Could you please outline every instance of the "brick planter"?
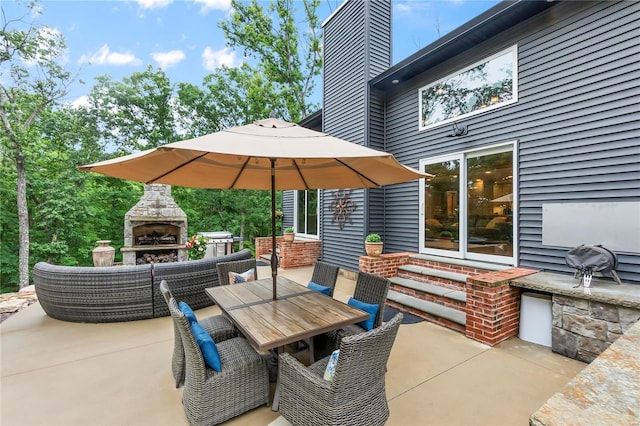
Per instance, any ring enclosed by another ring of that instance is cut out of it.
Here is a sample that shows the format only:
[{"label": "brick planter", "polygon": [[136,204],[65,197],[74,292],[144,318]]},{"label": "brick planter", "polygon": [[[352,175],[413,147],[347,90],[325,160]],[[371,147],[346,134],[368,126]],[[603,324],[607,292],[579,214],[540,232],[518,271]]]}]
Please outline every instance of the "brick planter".
[{"label": "brick planter", "polygon": [[373,274],[381,276],[385,278],[389,278],[397,275],[398,271],[398,266],[409,264],[409,253],[394,253],[392,254],[384,254],[375,257],[371,256],[361,256],[359,259],[359,271]]},{"label": "brick planter", "polygon": [[[279,251],[279,267],[284,269],[315,265],[316,261],[321,254],[321,240],[297,239],[292,242],[285,242],[282,236],[277,236],[276,241],[277,247]],[[272,237],[259,237],[255,239],[256,249],[256,259],[260,260],[261,255],[270,255],[272,247]]]}]

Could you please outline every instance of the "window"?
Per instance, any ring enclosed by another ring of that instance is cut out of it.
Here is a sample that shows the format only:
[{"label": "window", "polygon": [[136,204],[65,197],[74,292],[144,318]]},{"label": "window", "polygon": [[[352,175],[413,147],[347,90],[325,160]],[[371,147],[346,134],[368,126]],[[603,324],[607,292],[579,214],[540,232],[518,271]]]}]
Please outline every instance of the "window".
[{"label": "window", "polygon": [[501,52],[482,62],[477,63],[462,71],[423,88],[419,89],[420,113],[420,130],[450,122],[463,117],[501,107],[517,101],[517,45]]},{"label": "window", "polygon": [[305,191],[296,191],[294,214],[295,229],[296,233],[316,237],[318,236],[318,190],[309,190]]},{"label": "window", "polygon": [[514,173],[513,152],[512,145],[463,153],[421,161],[421,169],[435,176],[424,180],[424,188],[421,194],[421,215],[424,219],[421,224],[421,237],[423,252],[463,258],[511,263],[514,255],[513,244]]}]

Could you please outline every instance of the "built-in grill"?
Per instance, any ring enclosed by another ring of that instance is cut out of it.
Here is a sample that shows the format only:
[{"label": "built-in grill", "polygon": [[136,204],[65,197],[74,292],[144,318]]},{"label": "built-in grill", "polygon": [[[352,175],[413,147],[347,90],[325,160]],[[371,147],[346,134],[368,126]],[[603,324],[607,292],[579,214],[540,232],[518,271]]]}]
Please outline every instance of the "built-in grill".
[{"label": "built-in grill", "polygon": [[214,232],[200,232],[199,234],[203,236],[207,239],[207,250],[205,256],[206,258],[210,258],[220,256],[231,253],[233,249],[233,244],[235,240],[231,232],[225,231],[218,231]]},{"label": "built-in grill", "polygon": [[124,246],[121,250],[123,254],[123,264],[128,265],[151,263],[161,263],[187,260],[187,251],[185,247],[188,238],[187,217],[183,210],[176,203],[171,195],[171,186],[159,184],[145,184],[144,193],[139,202],[125,214],[124,235]]}]

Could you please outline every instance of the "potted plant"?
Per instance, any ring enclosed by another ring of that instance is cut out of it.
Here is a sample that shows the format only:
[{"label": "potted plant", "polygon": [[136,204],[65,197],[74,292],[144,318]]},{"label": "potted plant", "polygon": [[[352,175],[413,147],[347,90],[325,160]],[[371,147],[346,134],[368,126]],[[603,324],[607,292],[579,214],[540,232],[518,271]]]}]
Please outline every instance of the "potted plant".
[{"label": "potted plant", "polygon": [[368,256],[377,257],[381,255],[383,248],[383,243],[381,238],[379,234],[375,233],[370,233],[372,234],[367,235],[365,239],[365,249]]},{"label": "potted plant", "polygon": [[285,229],[283,233],[283,238],[285,242],[293,242],[295,237],[295,233],[293,229],[294,228],[289,227]]},{"label": "potted plant", "polygon": [[196,260],[203,259],[206,253],[207,245],[207,239],[202,235],[193,235],[185,245],[188,252],[188,260]]}]

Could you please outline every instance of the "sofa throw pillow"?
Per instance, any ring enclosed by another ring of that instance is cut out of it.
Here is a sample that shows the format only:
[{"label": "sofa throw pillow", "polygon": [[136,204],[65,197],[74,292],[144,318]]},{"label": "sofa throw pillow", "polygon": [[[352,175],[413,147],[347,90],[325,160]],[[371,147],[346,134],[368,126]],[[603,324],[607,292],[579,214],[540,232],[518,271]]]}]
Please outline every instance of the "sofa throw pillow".
[{"label": "sofa throw pillow", "polygon": [[323,286],[312,281],[310,281],[307,286],[310,289],[324,294],[328,296],[331,296],[331,288],[326,286]]},{"label": "sofa throw pillow", "polygon": [[185,316],[188,320],[190,324],[191,323],[197,322],[197,318],[194,312],[190,306],[185,302],[181,301],[182,302],[179,302],[178,306],[180,310]]},{"label": "sofa throw pillow", "polygon": [[338,349],[334,351],[333,351],[330,357],[324,373],[323,378],[328,381],[333,381],[335,376],[335,370],[339,355],[339,349]]},{"label": "sofa throw pillow", "polygon": [[235,284],[247,282],[255,280],[255,270],[256,269],[252,268],[242,273],[229,272],[229,284]]},{"label": "sofa throw pillow", "polygon": [[195,339],[199,346],[205,363],[208,367],[218,372],[221,372],[221,362],[217,348],[212,338],[202,326],[197,322],[191,323],[191,329]]},{"label": "sofa throw pillow", "polygon": [[369,319],[356,324],[367,330],[373,329],[375,321],[379,308],[379,304],[371,304],[360,301],[351,297],[348,301],[348,305],[364,311],[370,314]]}]

